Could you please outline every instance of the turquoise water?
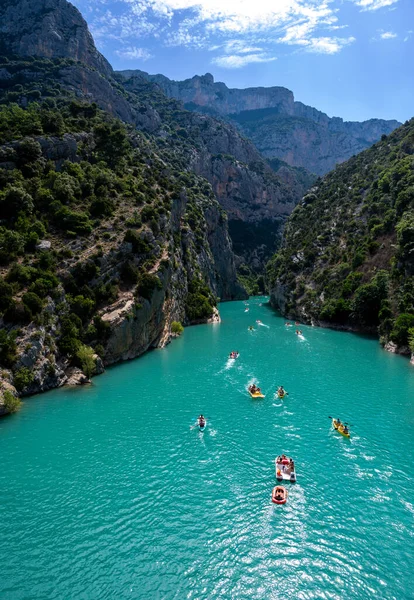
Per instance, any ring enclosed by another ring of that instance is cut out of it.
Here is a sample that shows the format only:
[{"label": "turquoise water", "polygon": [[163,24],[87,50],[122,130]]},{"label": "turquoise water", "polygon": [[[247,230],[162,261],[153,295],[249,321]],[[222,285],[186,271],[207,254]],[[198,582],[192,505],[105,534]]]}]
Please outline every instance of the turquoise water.
[{"label": "turquoise water", "polygon": [[[414,370],[405,359],[385,353],[372,338],[302,326],[305,340],[299,340],[292,329],[257,298],[250,300],[250,312],[245,314],[243,302],[221,305],[222,324],[192,327],[170,346],[109,370],[88,388],[58,390],[26,400],[18,415],[0,420],[0,600],[63,599],[283,599],[359,598],[402,599],[414,598],[412,575],[414,568]],[[271,504],[271,490],[275,484],[274,457],[283,451],[295,458],[298,478],[284,507]],[[352,423],[351,441],[333,431],[328,416],[337,416]],[[246,385],[255,378],[266,395],[265,400],[252,400],[246,393]],[[209,418],[205,433],[189,428],[200,411]],[[282,383],[290,394],[283,402],[274,398],[275,388]],[[232,363],[225,358],[231,349],[240,350],[240,359]],[[246,330],[257,318],[265,323],[253,332]]]}]

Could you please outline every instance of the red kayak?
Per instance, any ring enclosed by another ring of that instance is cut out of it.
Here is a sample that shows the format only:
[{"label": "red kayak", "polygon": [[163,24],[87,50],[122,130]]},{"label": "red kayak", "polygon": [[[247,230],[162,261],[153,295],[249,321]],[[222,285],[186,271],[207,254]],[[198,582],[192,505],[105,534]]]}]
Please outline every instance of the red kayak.
[{"label": "red kayak", "polygon": [[272,502],[278,504],[285,504],[287,500],[288,492],[283,486],[276,486],[273,488],[272,495]]}]

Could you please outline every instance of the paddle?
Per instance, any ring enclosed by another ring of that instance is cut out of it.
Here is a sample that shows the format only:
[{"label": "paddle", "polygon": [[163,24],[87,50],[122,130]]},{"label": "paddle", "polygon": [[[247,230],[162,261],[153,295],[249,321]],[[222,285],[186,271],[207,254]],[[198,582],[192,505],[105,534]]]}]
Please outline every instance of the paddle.
[{"label": "paddle", "polygon": [[[341,424],[341,425],[346,426],[353,427],[353,425],[348,422],[344,422],[342,423]],[[329,419],[334,420],[336,421],[337,419],[332,418],[334,417],[328,416]]]}]

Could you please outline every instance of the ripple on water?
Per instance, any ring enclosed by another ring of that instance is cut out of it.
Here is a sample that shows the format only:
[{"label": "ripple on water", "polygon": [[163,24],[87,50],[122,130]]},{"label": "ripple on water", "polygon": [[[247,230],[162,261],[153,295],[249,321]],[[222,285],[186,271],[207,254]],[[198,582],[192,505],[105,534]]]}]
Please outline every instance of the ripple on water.
[{"label": "ripple on water", "polygon": [[[303,326],[305,339],[301,343],[278,316],[254,298],[246,315],[242,302],[223,305],[221,326],[191,328],[166,349],[108,371],[87,390],[60,390],[29,401],[16,417],[0,422],[0,436],[2,508],[8,518],[0,520],[0,597],[9,600],[33,598],[90,600],[135,599],[230,599],[234,600],[380,598],[401,600],[412,597],[411,576],[414,552],[413,411],[414,383],[405,361],[382,352],[374,340]],[[298,481],[289,487],[288,503],[279,507],[270,502],[275,481],[274,457],[283,452],[295,457]],[[345,439],[332,429],[328,414],[351,422],[351,440]],[[259,382],[267,398],[254,402],[245,391],[249,382]],[[200,412],[207,415],[208,425],[205,433],[191,428]],[[273,396],[280,383],[290,392],[282,403]],[[246,329],[258,319],[269,325],[252,332]],[[227,358],[232,347],[241,350],[236,362]]]}]

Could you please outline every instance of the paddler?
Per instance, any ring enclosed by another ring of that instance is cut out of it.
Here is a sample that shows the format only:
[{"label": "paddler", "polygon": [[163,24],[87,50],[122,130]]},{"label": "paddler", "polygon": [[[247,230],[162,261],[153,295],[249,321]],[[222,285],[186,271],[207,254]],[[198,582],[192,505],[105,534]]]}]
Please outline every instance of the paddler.
[{"label": "paddler", "polygon": [[201,414],[198,419],[198,423],[200,427],[204,427],[205,425],[205,419],[203,415]]}]

